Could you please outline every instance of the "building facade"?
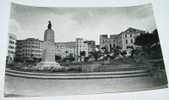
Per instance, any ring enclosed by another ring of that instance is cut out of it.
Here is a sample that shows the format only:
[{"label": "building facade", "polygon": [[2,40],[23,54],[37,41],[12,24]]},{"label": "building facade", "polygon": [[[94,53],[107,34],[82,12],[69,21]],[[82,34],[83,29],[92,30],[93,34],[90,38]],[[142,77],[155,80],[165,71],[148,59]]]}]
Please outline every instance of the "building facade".
[{"label": "building facade", "polygon": [[55,54],[62,57],[63,58],[68,56],[71,55],[74,57],[76,56],[76,50],[75,52],[76,48],[76,42],[55,42]]},{"label": "building facade", "polygon": [[[63,58],[67,57],[71,55],[72,56],[77,60],[75,61],[81,61],[81,57],[88,57],[90,53],[91,52],[95,50],[96,46],[95,41],[90,40],[85,40],[82,38],[76,38],[76,40],[75,41],[65,42],[55,42],[55,55],[61,56]],[[100,43],[99,47],[100,49],[105,48],[109,51],[110,51],[114,48],[118,48],[117,47],[121,48],[122,51],[129,51],[129,50],[130,47],[135,48],[136,46],[134,44],[136,37],[143,33],[144,35],[145,31],[140,30],[132,28],[128,28],[128,29],[124,31],[119,34],[107,36],[109,35],[105,34],[100,35]],[[37,39],[31,38],[27,38],[29,39],[21,40],[17,40],[16,45],[16,57],[23,58],[27,58],[27,59],[31,58],[35,58],[39,59],[42,58],[43,41]],[[12,49],[10,46],[9,47]],[[14,50],[13,52],[15,52]]]},{"label": "building facade", "polygon": [[110,35],[109,38],[107,34],[101,35],[100,36],[100,48],[107,48],[108,52],[109,51],[113,48],[119,47],[120,48],[122,49],[120,50],[126,50],[130,47],[135,48],[134,42],[135,42],[136,37],[143,33],[145,33],[145,31],[140,30],[133,28],[128,28],[128,29],[124,31],[119,34],[115,35]]},{"label": "building facade", "polygon": [[82,38],[76,38],[76,56],[80,56],[82,52],[85,52],[85,56],[88,56],[88,44],[86,43],[85,42]]},{"label": "building facade", "polygon": [[60,57],[64,58],[71,55],[72,55],[77,61],[79,57],[82,56],[82,52],[84,53],[83,56],[88,56],[89,52],[89,50],[92,50],[88,48],[92,46],[88,44],[90,43],[85,41],[81,38],[76,38],[76,40],[71,42],[55,42],[56,54],[57,55],[62,56]]},{"label": "building facade", "polygon": [[132,28],[130,28],[125,31],[120,33],[119,37],[120,39],[119,46],[123,49],[121,50],[125,50],[129,47],[131,47],[135,48],[137,46],[135,45],[134,45],[136,37],[140,35],[141,34],[147,33],[144,31]]},{"label": "building facade", "polygon": [[[70,56],[74,57],[77,61],[80,56],[86,56],[84,57],[88,56],[89,52],[91,52],[93,49],[94,51],[95,43],[94,41],[85,41],[81,38],[76,38],[76,40],[75,41],[67,42],[55,42],[55,55],[57,56],[61,56],[59,57],[64,58]],[[31,38],[27,38],[29,39],[21,40],[17,40],[16,53],[17,58],[29,59],[31,58],[36,59],[40,59],[42,58],[43,42],[43,41],[37,39]],[[84,53],[83,55],[81,54]]]},{"label": "building facade", "polygon": [[111,35],[109,36],[106,34],[102,35],[100,35],[100,49],[105,48],[109,51],[111,51],[111,49],[117,47],[118,46],[119,36],[120,35]]},{"label": "building facade", "polygon": [[15,37],[17,36],[11,33],[9,33],[9,37],[8,50],[7,60],[6,58],[7,61],[7,64],[9,64],[13,63],[15,57],[16,47],[16,40],[17,38]]},{"label": "building facade", "polygon": [[86,43],[88,47],[88,52],[93,52],[95,50],[96,46],[96,45],[95,41],[91,40],[87,40],[83,42]]},{"label": "building facade", "polygon": [[29,38],[28,39],[22,40],[17,40],[16,52],[16,56],[17,58],[21,58],[25,60],[32,59],[30,58],[35,59],[39,59],[43,56],[42,55],[43,41],[39,40],[40,39]]}]

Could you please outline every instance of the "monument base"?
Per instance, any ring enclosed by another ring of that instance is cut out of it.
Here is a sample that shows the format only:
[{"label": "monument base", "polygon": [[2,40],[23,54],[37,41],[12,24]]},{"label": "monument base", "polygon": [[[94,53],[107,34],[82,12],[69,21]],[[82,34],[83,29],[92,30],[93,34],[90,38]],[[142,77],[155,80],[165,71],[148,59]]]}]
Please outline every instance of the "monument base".
[{"label": "monument base", "polygon": [[35,68],[40,70],[49,69],[53,69],[57,70],[58,69],[59,70],[63,68],[64,67],[59,65],[61,64],[54,62],[42,62],[38,63],[35,67]]}]

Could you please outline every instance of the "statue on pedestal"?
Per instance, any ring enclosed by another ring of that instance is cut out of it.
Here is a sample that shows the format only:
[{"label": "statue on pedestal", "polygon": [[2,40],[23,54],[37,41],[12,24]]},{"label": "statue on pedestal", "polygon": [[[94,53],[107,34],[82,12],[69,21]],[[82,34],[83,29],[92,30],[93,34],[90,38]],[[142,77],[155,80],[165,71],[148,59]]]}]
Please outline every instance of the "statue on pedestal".
[{"label": "statue on pedestal", "polygon": [[48,24],[48,29],[51,29],[52,27],[51,21],[49,19]]},{"label": "statue on pedestal", "polygon": [[43,51],[42,56],[42,60],[39,64],[38,63],[36,67],[41,69],[48,68],[46,69],[51,68],[60,69],[64,67],[60,66],[60,64],[55,61],[55,46],[54,33],[54,29],[53,31],[51,21],[48,21],[48,29],[45,30],[44,35]]}]

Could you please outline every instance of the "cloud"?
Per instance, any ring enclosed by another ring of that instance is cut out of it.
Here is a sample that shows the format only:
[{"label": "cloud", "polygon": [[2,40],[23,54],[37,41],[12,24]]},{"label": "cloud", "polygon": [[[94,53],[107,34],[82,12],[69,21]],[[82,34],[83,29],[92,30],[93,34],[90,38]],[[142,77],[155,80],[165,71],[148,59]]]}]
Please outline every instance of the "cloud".
[{"label": "cloud", "polygon": [[15,34],[20,32],[21,31],[21,27],[19,23],[14,19],[10,19],[9,26],[9,32]]},{"label": "cloud", "polygon": [[56,8],[43,7],[21,6],[22,5],[13,4],[11,10],[12,8],[11,17],[12,18],[11,25],[11,30],[16,33],[19,39],[23,39],[28,37],[32,37],[36,38],[43,39],[44,32],[47,27],[47,21],[50,20],[52,21],[53,28],[55,31],[55,40],[58,41],[74,41],[76,37],[82,37],[82,38],[94,40],[98,42],[99,36],[99,34],[103,33],[108,34],[118,34],[122,31],[123,31],[129,27],[134,27],[140,29],[146,30],[147,31],[151,31],[156,28],[153,14],[152,5],[148,4],[148,5],[135,6],[131,7],[104,7],[96,8],[98,7],[88,8],[64,8],[58,7],[60,8],[54,7]]}]

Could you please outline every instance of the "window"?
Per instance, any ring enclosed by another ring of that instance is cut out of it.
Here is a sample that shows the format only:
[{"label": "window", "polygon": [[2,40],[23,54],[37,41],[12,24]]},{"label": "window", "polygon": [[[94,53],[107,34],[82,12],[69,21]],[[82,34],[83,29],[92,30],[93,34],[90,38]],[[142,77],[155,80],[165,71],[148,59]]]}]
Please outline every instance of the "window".
[{"label": "window", "polygon": [[14,42],[10,40],[9,42],[12,44],[14,44]]},{"label": "window", "polygon": [[125,37],[127,37],[127,34],[125,34]]},{"label": "window", "polygon": [[14,47],[13,46],[9,46],[10,49],[14,49]]},{"label": "window", "polygon": [[115,48],[115,44],[113,44],[114,49]]},{"label": "window", "polygon": [[133,39],[131,39],[131,43],[133,43]]},{"label": "window", "polygon": [[130,34],[130,37],[132,37],[132,34]]},{"label": "window", "polygon": [[128,40],[126,40],[126,44],[128,44]]}]

